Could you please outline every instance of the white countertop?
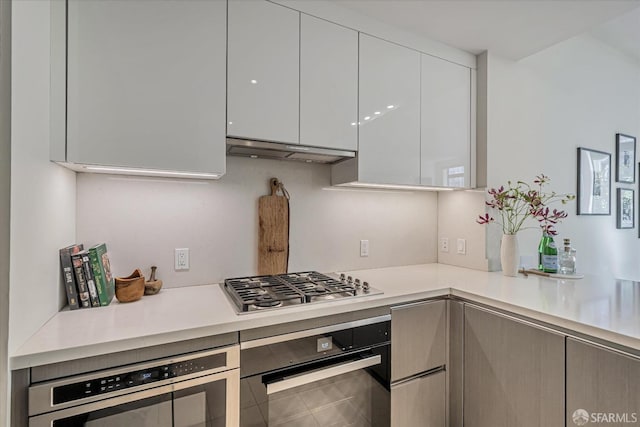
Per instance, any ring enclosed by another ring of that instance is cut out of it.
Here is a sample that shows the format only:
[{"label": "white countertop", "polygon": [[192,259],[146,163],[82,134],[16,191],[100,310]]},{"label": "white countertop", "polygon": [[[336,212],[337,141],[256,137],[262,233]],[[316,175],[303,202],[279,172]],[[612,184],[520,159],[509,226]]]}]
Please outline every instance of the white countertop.
[{"label": "white countertop", "polygon": [[640,351],[640,283],[590,276],[580,280],[559,280],[535,276],[511,278],[503,276],[501,272],[490,273],[439,264],[419,265],[355,271],[346,273],[361,279],[382,290],[384,294],[348,300],[336,301],[243,315],[237,315],[218,284],[164,289],[157,295],[143,298],[135,303],[121,304],[115,300],[107,307],[59,312],[10,357],[11,370],[213,335],[410,301],[447,295],[452,295],[491,306]]}]

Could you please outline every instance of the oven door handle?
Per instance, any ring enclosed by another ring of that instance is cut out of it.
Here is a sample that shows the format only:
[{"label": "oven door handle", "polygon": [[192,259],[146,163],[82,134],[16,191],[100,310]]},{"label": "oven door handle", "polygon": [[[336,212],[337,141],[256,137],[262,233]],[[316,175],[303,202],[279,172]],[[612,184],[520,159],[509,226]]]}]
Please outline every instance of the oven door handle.
[{"label": "oven door handle", "polygon": [[267,395],[279,392],[328,378],[355,371],[380,364],[382,359],[380,355],[375,355],[361,359],[335,365],[326,368],[317,370],[286,378],[282,380],[266,384],[266,391]]}]

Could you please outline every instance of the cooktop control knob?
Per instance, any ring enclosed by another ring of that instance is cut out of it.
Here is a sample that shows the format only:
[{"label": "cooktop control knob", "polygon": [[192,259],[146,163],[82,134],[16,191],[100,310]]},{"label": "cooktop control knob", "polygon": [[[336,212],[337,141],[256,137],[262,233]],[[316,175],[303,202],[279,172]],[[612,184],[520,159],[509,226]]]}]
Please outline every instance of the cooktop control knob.
[{"label": "cooktop control knob", "polygon": [[361,285],[360,279],[356,278],[355,281],[355,287],[359,288]]},{"label": "cooktop control knob", "polygon": [[347,282],[350,283],[354,282],[353,281],[353,280],[352,276],[348,276],[347,278]]},{"label": "cooktop control knob", "polygon": [[340,275],[340,280],[344,282],[345,280],[345,275],[346,274],[342,273]]},{"label": "cooktop control knob", "polygon": [[364,292],[369,292],[369,283],[365,281],[363,283],[363,288]]}]

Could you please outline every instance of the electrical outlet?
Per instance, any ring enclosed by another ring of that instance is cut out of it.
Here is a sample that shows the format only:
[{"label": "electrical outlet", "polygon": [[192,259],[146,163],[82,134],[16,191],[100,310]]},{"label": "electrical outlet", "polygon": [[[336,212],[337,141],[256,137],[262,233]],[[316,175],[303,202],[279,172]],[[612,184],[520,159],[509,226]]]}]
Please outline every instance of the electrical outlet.
[{"label": "electrical outlet", "polygon": [[368,257],[369,255],[369,240],[360,240],[360,256],[363,257]]},{"label": "electrical outlet", "polygon": [[449,239],[445,237],[440,239],[440,251],[448,253],[449,251]]},{"label": "electrical outlet", "polygon": [[466,239],[460,238],[458,238],[457,241],[457,253],[462,255],[466,254]]},{"label": "electrical outlet", "polygon": [[189,248],[175,248],[175,255],[174,259],[175,263],[175,270],[189,270]]}]

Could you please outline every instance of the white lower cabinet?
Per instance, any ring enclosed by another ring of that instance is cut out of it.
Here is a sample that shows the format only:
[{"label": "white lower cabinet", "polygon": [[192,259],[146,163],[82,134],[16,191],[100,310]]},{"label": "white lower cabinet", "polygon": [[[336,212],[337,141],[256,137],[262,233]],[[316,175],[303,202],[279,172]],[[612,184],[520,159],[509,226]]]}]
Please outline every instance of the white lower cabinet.
[{"label": "white lower cabinet", "polygon": [[435,373],[410,380],[391,387],[391,427],[446,427],[446,383],[444,370]]}]

